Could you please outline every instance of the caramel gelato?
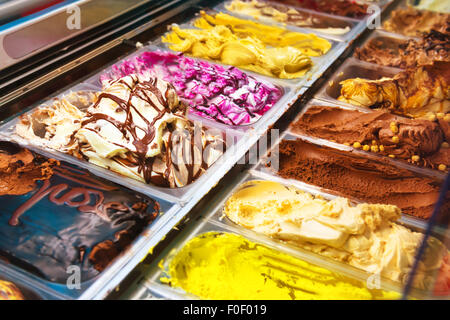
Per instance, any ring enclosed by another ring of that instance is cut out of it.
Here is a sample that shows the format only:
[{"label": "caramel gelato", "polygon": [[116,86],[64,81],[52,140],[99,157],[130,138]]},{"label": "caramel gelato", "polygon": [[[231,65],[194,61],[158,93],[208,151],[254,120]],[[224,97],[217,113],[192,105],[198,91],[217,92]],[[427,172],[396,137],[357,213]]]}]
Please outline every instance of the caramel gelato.
[{"label": "caramel gelato", "polygon": [[388,20],[384,22],[383,27],[386,30],[391,32],[398,33],[408,36],[421,36],[422,33],[430,32],[432,29],[446,34],[450,34],[450,14],[434,12],[430,11],[418,10],[411,7],[395,9],[391,14],[391,16]]},{"label": "caramel gelato", "polygon": [[361,60],[386,66],[401,68],[411,68],[423,65],[431,64],[435,61],[450,61],[450,34],[446,34],[433,30],[423,35],[419,40],[413,39],[402,41],[393,41],[389,38],[376,38],[372,39],[362,48],[355,48],[355,57]]},{"label": "caramel gelato", "polygon": [[291,126],[293,132],[304,134],[327,140],[331,140],[341,144],[345,144],[363,150],[406,161],[412,164],[425,167],[448,170],[450,166],[450,141],[445,137],[450,137],[449,128],[443,128],[435,121],[415,119],[410,119],[394,115],[385,110],[377,110],[366,113],[355,110],[351,110],[328,106],[310,106],[302,115],[300,119]]},{"label": "caramel gelato", "polygon": [[447,125],[450,120],[450,62],[436,61],[431,65],[421,66],[417,68],[411,68],[399,73],[392,78],[383,77],[377,80],[370,80],[358,78],[344,80],[340,82],[341,88],[341,95],[337,100],[359,106],[370,108],[386,108],[393,112],[398,114],[416,118],[426,118],[434,120],[437,116],[444,124],[444,121]]},{"label": "caramel gelato", "polygon": [[[411,171],[399,167],[387,161],[370,159],[357,154],[324,146],[320,146],[298,139],[296,140],[282,140],[279,146],[279,166],[277,174],[284,178],[298,180],[321,187],[339,195],[370,203],[395,205],[401,209],[403,213],[426,219],[430,217],[439,195],[441,184],[439,180],[423,176]],[[446,201],[442,212],[450,212],[450,201]]]},{"label": "caramel gelato", "polygon": [[186,107],[180,102],[173,86],[167,82],[156,78],[133,75],[110,81],[87,109],[81,110],[64,98],[58,100],[52,105],[37,109],[31,114],[24,116],[16,127],[16,133],[34,143],[44,145],[85,159],[97,165],[143,182],[171,188],[181,187],[190,183],[197,178],[223,154],[224,142],[221,137],[206,134],[201,128],[196,127],[186,117]]},{"label": "caramel gelato", "polygon": [[185,53],[192,56],[216,61],[269,76],[286,79],[293,79],[301,77],[311,68],[312,64],[311,58],[296,48],[290,46],[282,47],[269,47],[265,45],[263,41],[253,36],[248,36],[244,38],[240,38],[234,33],[230,27],[221,25],[215,26],[209,29],[181,29],[178,25],[173,25],[170,33],[163,37],[162,41],[169,44],[169,48],[173,50]]},{"label": "caramel gelato", "polygon": [[247,1],[233,0],[233,1],[225,5],[226,9],[237,14],[250,16],[258,20],[272,22],[277,22],[298,27],[312,29],[324,33],[336,35],[342,35],[348,33],[351,28],[351,24],[347,22],[329,18],[325,18],[316,14],[305,11],[301,11],[291,7],[280,4],[256,0]]},{"label": "caramel gelato", "polygon": [[[375,273],[392,280],[406,283],[413,264],[416,252],[423,238],[423,234],[415,232],[397,223],[401,215],[400,209],[394,205],[372,204],[351,205],[348,199],[338,198],[329,201],[289,186],[285,186],[276,182],[253,180],[243,184],[225,203],[224,214],[235,223],[262,234],[279,239],[353,266],[371,273]],[[444,258],[448,253],[447,248],[436,238],[431,237],[428,241],[428,250],[416,273],[414,286],[421,289],[432,288],[435,273],[440,270]]]},{"label": "caramel gelato", "polygon": [[25,300],[25,298],[22,293],[16,285],[8,281],[0,280],[0,300]]}]

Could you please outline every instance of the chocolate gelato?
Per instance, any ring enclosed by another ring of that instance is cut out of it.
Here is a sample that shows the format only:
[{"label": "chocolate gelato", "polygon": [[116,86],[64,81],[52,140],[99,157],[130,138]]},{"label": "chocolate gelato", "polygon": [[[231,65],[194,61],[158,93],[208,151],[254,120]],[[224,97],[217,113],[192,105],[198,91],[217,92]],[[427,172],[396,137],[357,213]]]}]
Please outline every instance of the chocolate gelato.
[{"label": "chocolate gelato", "polygon": [[[431,214],[439,195],[441,182],[395,166],[387,161],[369,159],[352,153],[323,146],[320,146],[298,139],[296,140],[282,140],[279,146],[279,168],[278,175],[284,178],[295,179],[327,189],[339,195],[349,197],[370,203],[390,204],[398,206],[402,212],[419,218],[428,219]],[[450,212],[450,201],[447,201],[443,212]]]},{"label": "chocolate gelato", "polygon": [[17,146],[4,142],[0,142],[0,195],[23,195],[33,190],[36,186],[36,181],[49,179],[53,174],[52,166],[58,165],[58,161],[51,159],[45,159],[41,157],[35,157],[29,150],[18,148]]},{"label": "chocolate gelato", "polygon": [[389,38],[375,38],[371,40],[362,48],[355,48],[355,57],[361,60],[386,66],[401,68],[408,68],[431,64],[435,61],[450,61],[450,35],[433,30],[424,35],[420,40],[413,39],[402,41]]},{"label": "chocolate gelato", "polygon": [[359,3],[355,1],[345,0],[272,0],[272,1],[286,4],[302,8],[313,10],[330,14],[352,18],[362,18],[367,15],[367,11],[368,5],[363,3]]},{"label": "chocolate gelato", "polygon": [[383,24],[383,28],[388,31],[402,34],[408,36],[421,36],[422,33],[429,32],[432,30],[436,30],[442,33],[449,34],[450,32],[450,14],[418,10],[411,7],[395,9],[391,14],[391,17]]},{"label": "chocolate gelato", "polygon": [[410,119],[394,115],[385,110],[377,110],[369,113],[326,106],[312,106],[305,112],[297,122],[292,125],[292,131],[352,146],[369,152],[378,153],[393,158],[397,158],[419,166],[448,170],[450,166],[450,148],[445,137],[450,135],[450,131],[445,133],[436,121]]}]

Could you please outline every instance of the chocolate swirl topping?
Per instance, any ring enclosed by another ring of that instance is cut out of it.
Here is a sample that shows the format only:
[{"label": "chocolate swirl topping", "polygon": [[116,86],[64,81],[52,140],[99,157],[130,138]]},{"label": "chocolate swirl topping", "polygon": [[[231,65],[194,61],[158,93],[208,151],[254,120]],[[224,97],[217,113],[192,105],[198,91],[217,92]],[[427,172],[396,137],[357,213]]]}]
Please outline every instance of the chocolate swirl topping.
[{"label": "chocolate swirl topping", "polygon": [[[148,78],[144,79],[134,74],[111,82],[99,96],[95,104],[89,108],[86,116],[82,121],[80,130],[76,133],[76,137],[81,141],[80,153],[90,161],[109,168],[120,173],[132,172],[146,182],[168,187],[179,187],[190,183],[199,177],[217,158],[223,151],[223,142],[205,134],[202,130],[194,130],[194,125],[185,118],[186,107],[179,101],[174,87],[170,84],[157,78]],[[104,151],[108,146],[113,149]],[[111,109],[115,111],[106,115]]]}]

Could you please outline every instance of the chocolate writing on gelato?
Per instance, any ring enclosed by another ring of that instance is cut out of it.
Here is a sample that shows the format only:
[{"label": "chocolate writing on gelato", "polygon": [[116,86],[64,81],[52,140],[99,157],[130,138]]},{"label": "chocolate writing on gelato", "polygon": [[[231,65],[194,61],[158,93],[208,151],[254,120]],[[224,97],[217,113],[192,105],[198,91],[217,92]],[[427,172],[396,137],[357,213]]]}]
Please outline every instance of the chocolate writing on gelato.
[{"label": "chocolate writing on gelato", "polygon": [[[159,203],[149,198],[134,194],[113,184],[94,177],[84,170],[37,155],[10,143],[1,143],[0,161],[9,161],[12,169],[16,166],[30,167],[32,162],[35,169],[30,171],[21,171],[20,176],[23,181],[34,181],[34,185],[20,192],[8,193],[3,192],[0,198],[3,208],[0,212],[0,255],[9,259],[14,264],[51,281],[64,282],[67,278],[66,268],[71,265],[81,266],[83,281],[91,278],[103,270],[121,253],[125,251],[132,242],[158,215],[160,210]],[[5,178],[2,183],[16,182],[8,177],[17,175],[17,169],[2,173]],[[24,159],[23,153],[30,159],[22,163],[17,162],[18,157]],[[43,176],[35,176],[40,169],[47,173]]]}]

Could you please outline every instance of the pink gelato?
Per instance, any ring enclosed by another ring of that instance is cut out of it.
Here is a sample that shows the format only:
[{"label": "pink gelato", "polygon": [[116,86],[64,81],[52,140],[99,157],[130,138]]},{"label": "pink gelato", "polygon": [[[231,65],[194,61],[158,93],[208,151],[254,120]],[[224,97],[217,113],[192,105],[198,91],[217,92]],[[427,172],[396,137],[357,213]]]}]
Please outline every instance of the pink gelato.
[{"label": "pink gelato", "polygon": [[169,52],[155,51],[153,52],[145,52],[113,66],[111,71],[101,76],[102,83],[135,73],[160,77],[173,84],[180,98],[191,107],[189,112],[230,125],[247,125],[255,122],[270,109],[281,97],[283,93],[281,89],[268,82],[254,78],[234,67],[219,65],[186,57],[180,53],[176,54]]}]

